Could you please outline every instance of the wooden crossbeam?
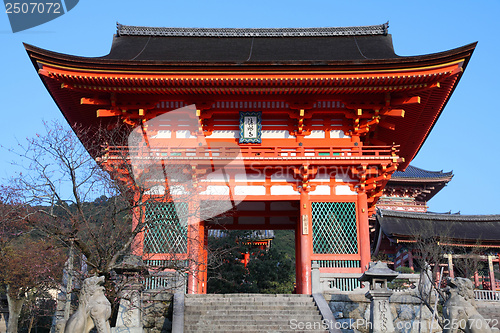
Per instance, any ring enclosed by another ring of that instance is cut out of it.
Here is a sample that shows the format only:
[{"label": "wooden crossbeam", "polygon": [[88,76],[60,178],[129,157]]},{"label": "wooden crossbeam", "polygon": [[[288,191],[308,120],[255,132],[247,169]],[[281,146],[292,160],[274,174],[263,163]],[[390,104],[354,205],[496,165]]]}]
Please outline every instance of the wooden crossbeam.
[{"label": "wooden crossbeam", "polygon": [[421,100],[420,96],[415,96],[411,97],[407,97],[397,98],[392,99],[392,105],[399,105],[416,104],[420,104]]},{"label": "wooden crossbeam", "polygon": [[111,105],[110,101],[104,99],[90,98],[84,98],[86,97],[80,99],[82,100],[79,102],[83,105]]},{"label": "wooden crossbeam", "polygon": [[96,113],[97,115],[97,117],[106,117],[117,116],[121,115],[121,112],[116,110],[102,109],[98,109]]},{"label": "wooden crossbeam", "polygon": [[387,109],[389,110],[381,111],[380,114],[384,116],[401,117],[403,118],[405,115],[405,110],[401,109]]}]

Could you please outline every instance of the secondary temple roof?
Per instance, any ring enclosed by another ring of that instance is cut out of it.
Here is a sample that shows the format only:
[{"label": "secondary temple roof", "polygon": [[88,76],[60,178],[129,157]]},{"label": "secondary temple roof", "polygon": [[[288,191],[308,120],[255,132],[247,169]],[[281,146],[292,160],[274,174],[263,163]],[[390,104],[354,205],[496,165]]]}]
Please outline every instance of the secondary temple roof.
[{"label": "secondary temple roof", "polygon": [[376,217],[377,221],[385,235],[391,239],[396,240],[409,240],[413,239],[418,235],[426,237],[437,235],[454,240],[459,240],[474,244],[487,244],[498,243],[500,240],[500,215],[471,215],[449,214],[423,213],[414,213],[385,210],[378,210]]},{"label": "secondary temple roof", "polygon": [[426,170],[410,165],[409,165],[405,171],[397,171],[392,175],[391,181],[399,180],[420,181],[444,181],[448,182],[453,176],[453,171],[448,172],[438,171],[430,171]]},{"label": "secondary temple roof", "polygon": [[403,171],[396,171],[388,182],[384,190],[384,195],[389,197],[385,198],[391,200],[391,197],[395,197],[412,194],[419,202],[424,203],[428,201],[442,189],[446,186],[449,181],[453,178],[453,172],[433,171],[426,170],[410,165]]}]

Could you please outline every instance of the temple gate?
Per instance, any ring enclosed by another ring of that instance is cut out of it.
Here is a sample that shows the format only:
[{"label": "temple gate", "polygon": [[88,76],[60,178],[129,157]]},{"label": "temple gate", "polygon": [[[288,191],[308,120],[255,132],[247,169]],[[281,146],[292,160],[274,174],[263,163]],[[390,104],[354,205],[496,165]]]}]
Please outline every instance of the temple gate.
[{"label": "temple gate", "polygon": [[[104,144],[104,151],[89,151],[106,168],[117,168],[123,162],[132,165],[134,172],[123,176],[146,190],[148,196],[170,193],[171,200],[145,207],[146,228],[134,245],[133,251],[152,264],[173,258],[188,261],[188,293],[206,293],[206,241],[207,229],[295,229],[297,293],[311,294],[311,261],[318,261],[322,272],[363,273],[370,263],[370,233],[368,219],[393,172],[405,169],[421,147],[455,88],[476,44],[436,54],[401,58],[394,53],[388,25],[377,26],[341,28],[271,29],[189,29],[137,27],[119,25],[110,54],[104,57],[88,58],[64,55],[25,45],[42,80],[70,124],[79,124],[96,130],[119,120],[129,125],[128,140],[123,146]],[[125,149],[128,155],[126,162],[119,158]]]}]

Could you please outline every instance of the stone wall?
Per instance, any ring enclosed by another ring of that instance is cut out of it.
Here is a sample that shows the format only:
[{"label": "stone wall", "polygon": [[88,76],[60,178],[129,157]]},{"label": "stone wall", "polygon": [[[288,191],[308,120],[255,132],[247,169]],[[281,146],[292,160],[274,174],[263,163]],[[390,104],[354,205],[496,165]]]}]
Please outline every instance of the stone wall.
[{"label": "stone wall", "polygon": [[[337,321],[337,327],[341,328],[343,333],[369,333],[370,318],[370,301],[365,297],[364,293],[354,293],[324,294],[324,295]],[[390,299],[390,305],[395,328],[396,332],[409,333],[425,333],[430,332],[431,320],[431,313],[420,301],[413,292],[399,292],[393,294]],[[434,332],[440,332],[439,326],[434,322]]]},{"label": "stone wall", "polygon": [[490,325],[493,328],[500,329],[500,302],[496,301],[476,301],[477,310]]},{"label": "stone wall", "polygon": [[143,292],[142,299],[142,321],[145,333],[170,333],[172,329],[172,318],[173,298],[173,294],[165,292],[160,292],[155,291],[151,292]]}]

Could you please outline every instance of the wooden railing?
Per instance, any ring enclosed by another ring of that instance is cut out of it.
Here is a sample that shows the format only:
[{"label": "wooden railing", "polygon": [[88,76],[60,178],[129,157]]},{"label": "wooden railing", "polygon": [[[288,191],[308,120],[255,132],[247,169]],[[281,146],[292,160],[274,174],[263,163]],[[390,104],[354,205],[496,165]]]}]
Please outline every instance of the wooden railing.
[{"label": "wooden railing", "polygon": [[298,159],[381,159],[396,158],[399,151],[399,146],[374,146],[352,147],[270,147],[239,146],[233,145],[229,146],[221,145],[220,146],[202,147],[158,147],[144,148],[120,146],[104,147],[102,159],[110,159],[125,158],[130,156],[143,159],[163,159],[168,160],[191,159],[232,159]]},{"label": "wooden railing", "polygon": [[499,301],[500,303],[500,291],[484,290],[474,290],[474,297],[476,301]]},{"label": "wooden railing", "polygon": [[[332,293],[336,294],[343,293],[347,293],[364,294],[369,288],[369,282],[363,282],[364,286],[357,280],[363,274],[357,273],[321,273],[318,275],[313,274],[312,283],[317,285],[312,287],[319,292],[324,293]],[[476,301],[491,301],[500,302],[500,291],[482,290],[474,290],[474,297]],[[410,285],[417,287],[419,282],[420,276],[419,274],[399,274],[396,279],[403,279],[408,280]],[[409,288],[405,289],[394,289],[393,291],[398,293],[415,291],[418,288]]]},{"label": "wooden railing", "polygon": [[176,272],[161,272],[163,273],[158,273],[146,276],[144,280],[143,285],[145,290],[166,290],[173,291],[185,288],[186,284],[184,275]]}]

